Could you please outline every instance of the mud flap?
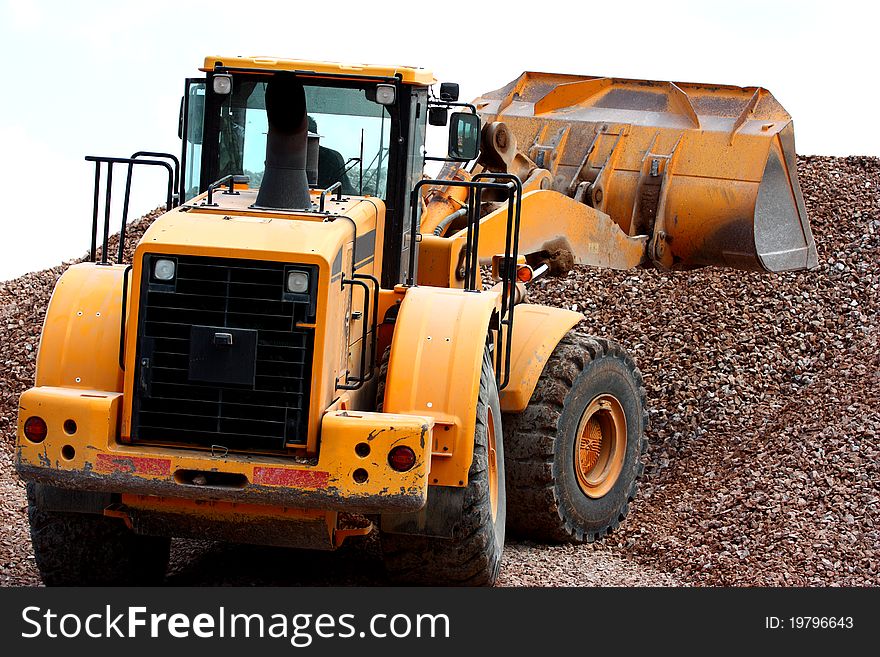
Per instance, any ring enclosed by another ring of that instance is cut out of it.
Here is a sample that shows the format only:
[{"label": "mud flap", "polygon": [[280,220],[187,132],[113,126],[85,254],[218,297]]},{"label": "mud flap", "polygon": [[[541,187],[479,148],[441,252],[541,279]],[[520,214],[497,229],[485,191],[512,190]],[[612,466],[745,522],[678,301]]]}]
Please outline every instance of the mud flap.
[{"label": "mud flap", "polygon": [[382,514],[380,524],[381,531],[387,533],[417,535],[444,538],[452,538],[462,519],[464,497],[467,487],[430,486],[428,490],[427,504],[419,511],[399,514]]},{"label": "mud flap", "polygon": [[60,488],[46,484],[33,484],[35,497],[41,509],[54,512],[79,513],[102,515],[105,509],[114,502],[114,494]]}]

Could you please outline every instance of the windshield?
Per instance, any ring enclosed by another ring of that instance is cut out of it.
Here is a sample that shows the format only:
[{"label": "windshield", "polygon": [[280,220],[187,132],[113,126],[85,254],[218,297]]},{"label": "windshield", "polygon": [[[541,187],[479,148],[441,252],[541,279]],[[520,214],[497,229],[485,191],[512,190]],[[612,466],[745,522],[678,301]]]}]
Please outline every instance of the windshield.
[{"label": "windshield", "polygon": [[[324,189],[340,180],[345,194],[373,195],[384,198],[386,194],[390,117],[385,107],[367,99],[364,88],[344,88],[304,84],[310,132],[319,136],[318,171],[317,187]],[[249,175],[251,187],[259,187],[264,173],[268,124],[264,98],[267,82],[243,76],[235,79],[232,93],[225,98],[220,107],[219,138],[219,177],[242,173]]]}]

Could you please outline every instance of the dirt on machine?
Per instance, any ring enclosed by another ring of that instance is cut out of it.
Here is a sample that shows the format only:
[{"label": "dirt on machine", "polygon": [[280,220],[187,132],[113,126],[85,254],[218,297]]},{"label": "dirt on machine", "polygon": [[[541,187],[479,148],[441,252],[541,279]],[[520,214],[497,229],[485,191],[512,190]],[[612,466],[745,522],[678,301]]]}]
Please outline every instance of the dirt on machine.
[{"label": "dirt on machine", "polygon": [[[496,581],[507,531],[539,541],[596,541],[617,530],[635,499],[647,444],[648,402],[638,366],[619,344],[583,333],[578,312],[528,303],[528,286],[538,275],[564,273],[576,265],[678,269],[718,266],[772,272],[813,268],[817,256],[796,175],[792,120],[766,89],[530,73],[470,103],[459,101],[457,84],[440,84],[424,69],[272,59],[211,57],[187,84],[178,122],[180,155],[143,151],[127,157],[88,156],[96,171],[90,261],[71,267],[59,280],[46,316],[33,386],[20,399],[16,465],[28,485],[29,516],[37,565],[46,584],[150,584],[163,579],[173,536],[328,550],[376,531],[390,576],[404,583],[487,585]],[[166,212],[143,234],[131,262],[123,262],[128,200],[135,173],[149,166],[167,173]],[[425,133],[437,127],[448,130],[448,152],[425,157]],[[112,176],[126,179],[122,218],[111,217]],[[107,252],[113,222],[121,229],[119,253]],[[432,159],[444,162],[436,179],[423,174]],[[484,266],[491,266],[494,286],[483,289]]]}]

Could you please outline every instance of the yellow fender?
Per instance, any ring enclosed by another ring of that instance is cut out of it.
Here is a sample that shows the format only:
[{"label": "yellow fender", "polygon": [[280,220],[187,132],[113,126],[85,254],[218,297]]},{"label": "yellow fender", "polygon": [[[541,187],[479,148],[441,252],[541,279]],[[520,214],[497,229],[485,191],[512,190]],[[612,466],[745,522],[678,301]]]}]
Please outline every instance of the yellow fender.
[{"label": "yellow fender", "polygon": [[456,289],[425,287],[409,288],[401,304],[393,336],[383,410],[388,413],[434,417],[435,422],[428,484],[459,487],[467,484],[467,475],[472,459],[481,367],[490,318],[496,307],[497,292],[474,293]]},{"label": "yellow fender", "polygon": [[119,265],[106,266],[89,263],[81,263],[72,266],[63,274],[56,285],[47,310],[37,360],[35,385],[119,392],[123,390],[123,372],[119,365],[121,310],[125,266]]},{"label": "yellow fender", "polygon": [[522,412],[527,406],[548,359],[559,342],[567,333],[585,317],[581,314],[570,310],[530,304],[519,304],[515,309],[513,335],[511,349],[510,379],[508,385],[500,394],[500,404],[503,412]]}]

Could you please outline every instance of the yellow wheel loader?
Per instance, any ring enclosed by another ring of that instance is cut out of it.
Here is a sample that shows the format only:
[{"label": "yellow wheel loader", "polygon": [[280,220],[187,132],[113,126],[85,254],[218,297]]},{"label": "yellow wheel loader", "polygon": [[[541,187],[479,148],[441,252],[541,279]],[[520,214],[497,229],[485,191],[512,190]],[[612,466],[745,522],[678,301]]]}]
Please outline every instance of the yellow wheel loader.
[{"label": "yellow wheel loader", "polygon": [[[89,261],[72,266],[60,277],[46,314],[34,386],[20,398],[16,464],[27,485],[35,560],[46,584],[145,584],[162,580],[173,536],[332,550],[350,538],[378,532],[389,575],[397,581],[439,584],[492,584],[497,577],[507,526],[521,536],[552,541],[594,541],[617,529],[637,491],[648,419],[641,374],[620,345],[579,332],[580,313],[527,303],[529,281],[581,265],[679,269],[715,265],[775,272],[814,267],[816,252],[798,185],[791,119],[766,90],[530,73],[471,103],[459,102],[457,84],[440,84],[423,69],[273,59],[206,57],[200,78],[187,79],[179,121],[181,156],[145,151],[127,158],[88,156],[96,171]],[[132,174],[149,167],[167,173],[166,211],[142,236],[130,264],[122,262]],[[113,173],[126,184],[118,253],[109,254]],[[448,153],[429,158],[424,149],[427,126],[448,126]],[[425,161],[440,161],[440,176],[425,177]]]}]

